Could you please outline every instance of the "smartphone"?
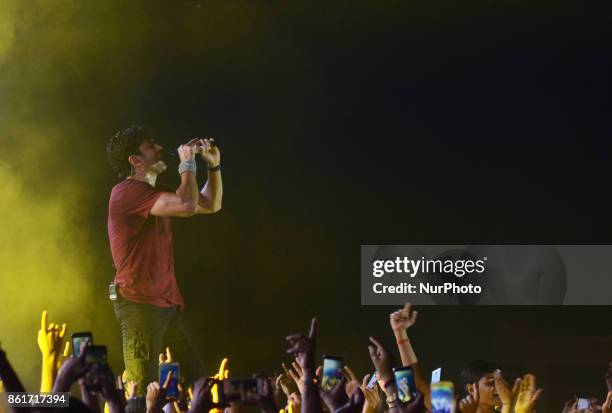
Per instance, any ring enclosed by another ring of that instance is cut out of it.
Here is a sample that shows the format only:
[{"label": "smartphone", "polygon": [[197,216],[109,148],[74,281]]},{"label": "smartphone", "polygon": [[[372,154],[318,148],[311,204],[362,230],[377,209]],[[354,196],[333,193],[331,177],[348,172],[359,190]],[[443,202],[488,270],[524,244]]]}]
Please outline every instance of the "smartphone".
[{"label": "smartphone", "polygon": [[580,410],[589,408],[589,399],[584,398],[580,398],[578,399],[577,408]]},{"label": "smartphone", "polygon": [[323,375],[321,385],[321,389],[328,391],[332,389],[342,380],[343,376],[343,359],[339,357],[324,355],[323,358]]},{"label": "smartphone", "polygon": [[86,363],[94,365],[93,369],[90,370],[85,377],[87,386],[90,388],[101,388],[107,378],[107,371],[108,367],[107,362],[107,347],[103,346],[89,345],[86,349]]},{"label": "smartphone", "polygon": [[72,352],[74,357],[79,357],[81,344],[86,341],[89,346],[93,345],[93,336],[91,332],[80,332],[76,333],[73,333],[71,336]]},{"label": "smartphone", "polygon": [[403,367],[401,368],[394,368],[393,370],[398,390],[398,398],[401,402],[406,403],[413,399],[416,388],[414,380],[414,375],[412,367]]},{"label": "smartphone", "polygon": [[431,397],[432,413],[451,413],[453,405],[453,401],[454,387],[452,382],[446,381],[440,381],[431,384]]},{"label": "smartphone", "polygon": [[219,400],[221,405],[229,405],[229,403],[252,404],[256,404],[260,396],[263,395],[263,389],[265,378],[232,378],[221,381],[219,395]]},{"label": "smartphone", "polygon": [[167,388],[167,396],[170,398],[177,399],[179,395],[178,385],[180,377],[180,364],[176,362],[171,363],[163,363],[159,365],[159,383],[161,387],[165,383],[168,373],[172,371],[172,376],[170,380],[169,384]]},{"label": "smartphone", "polygon": [[431,384],[440,382],[441,378],[441,368],[436,368],[438,369],[433,370],[431,376]]},{"label": "smartphone", "polygon": [[375,371],[371,376],[371,377],[367,385],[368,390],[369,389],[373,389],[376,387],[377,381],[377,372]]}]

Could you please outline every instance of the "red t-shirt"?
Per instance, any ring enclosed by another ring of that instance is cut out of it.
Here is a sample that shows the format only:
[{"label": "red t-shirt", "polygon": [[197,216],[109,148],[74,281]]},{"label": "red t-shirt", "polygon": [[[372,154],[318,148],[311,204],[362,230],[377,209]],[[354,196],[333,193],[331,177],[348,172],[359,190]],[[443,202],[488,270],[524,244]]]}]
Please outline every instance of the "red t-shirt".
[{"label": "red t-shirt", "polygon": [[158,217],[150,214],[151,209],[161,194],[168,190],[157,187],[153,187],[147,183],[132,179],[127,179],[114,186],[109,201],[108,232],[111,251],[116,270],[115,281],[119,285],[121,295],[131,301],[163,307],[178,305],[184,307],[184,302],[176,281],[174,269],[171,222],[170,217]]}]

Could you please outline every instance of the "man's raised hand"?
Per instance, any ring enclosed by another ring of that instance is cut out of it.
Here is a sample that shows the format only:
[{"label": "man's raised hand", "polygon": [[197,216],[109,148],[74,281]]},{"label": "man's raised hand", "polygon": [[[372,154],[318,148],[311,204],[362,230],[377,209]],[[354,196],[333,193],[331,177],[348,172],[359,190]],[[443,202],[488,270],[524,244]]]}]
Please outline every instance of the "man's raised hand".
[{"label": "man's raised hand", "polygon": [[147,413],[158,413],[162,412],[162,408],[168,402],[167,395],[167,389],[169,385],[172,378],[173,372],[169,371],[166,377],[164,384],[160,387],[159,383],[155,382],[150,383],[147,388],[146,401]]},{"label": "man's raised hand", "polygon": [[47,323],[48,314],[47,310],[43,310],[41,318],[41,327],[38,332],[37,341],[40,350],[42,354],[43,358],[53,358],[54,363],[60,356],[62,351],[62,343],[68,326],[64,322],[61,326],[55,323]]},{"label": "man's raised hand", "polygon": [[292,347],[286,352],[294,355],[303,372],[303,377],[306,379],[314,379],[315,375],[315,365],[314,360],[315,354],[316,338],[317,322],[314,317],[311,321],[310,330],[307,337],[299,334],[295,334],[287,336],[287,339]]},{"label": "man's raised hand", "polygon": [[198,140],[198,151],[201,155],[202,159],[206,162],[209,167],[217,167],[220,163],[220,152],[214,141],[214,138],[205,138]]},{"label": "man's raised hand", "polygon": [[[212,396],[212,402],[216,404],[219,403],[219,391],[220,381],[229,378],[229,371],[227,368],[228,358],[224,358],[221,362],[218,371],[212,378],[215,380],[214,383],[210,383],[211,387],[210,391]],[[219,411],[223,411],[219,409],[214,409]]]},{"label": "man's raised hand", "polygon": [[515,408],[515,413],[529,413],[534,410],[535,404],[541,395],[543,389],[536,389],[536,377],[532,374],[526,374],[522,379],[516,401]]},{"label": "man's raised hand", "polygon": [[410,303],[406,303],[403,308],[396,311],[390,314],[390,323],[391,327],[394,332],[405,332],[409,328],[415,324],[417,319],[418,313],[416,310],[412,311]]},{"label": "man's raised hand", "polygon": [[290,367],[287,367],[285,363],[281,363],[284,373],[280,374],[277,380],[284,392],[288,397],[292,393],[298,391],[301,395],[303,383],[302,376],[302,369],[296,361],[293,361]]},{"label": "man's raised hand", "polygon": [[190,392],[191,396],[191,403],[189,411],[191,413],[207,413],[214,408],[215,404],[212,397],[211,391],[213,383],[215,379],[201,378],[194,383],[192,392]]},{"label": "man's raised hand", "polygon": [[170,350],[170,347],[166,347],[166,352],[164,353],[160,353],[159,356],[159,363],[160,365],[166,363],[172,363],[173,361],[173,357]]},{"label": "man's raised hand", "polygon": [[360,387],[364,394],[365,398],[365,403],[363,409],[364,413],[372,413],[376,411],[377,406],[380,401],[380,398],[376,382],[373,389],[368,387],[371,376],[369,373],[363,379],[361,387]]},{"label": "man's raised hand", "polygon": [[368,346],[369,353],[374,366],[378,373],[378,377],[384,384],[395,378],[392,371],[393,363],[393,357],[375,337],[370,337],[371,345]]},{"label": "man's raised hand", "polygon": [[466,398],[459,400],[459,409],[461,413],[474,413],[478,410],[479,398],[479,394],[478,383],[472,383],[472,389]]},{"label": "man's raised hand", "polygon": [[86,354],[87,342],[81,342],[80,353],[78,357],[73,356],[67,359],[63,364],[59,372],[56,380],[53,386],[53,392],[66,392],[70,390],[71,385],[86,374],[93,365],[86,362]]},{"label": "man's raised hand", "polygon": [[195,138],[177,148],[177,151],[180,161],[191,161],[195,160],[195,156],[198,150],[196,145],[199,139]]},{"label": "man's raised hand", "polygon": [[520,386],[521,381],[518,377],[515,381],[513,388],[511,389],[508,384],[503,377],[501,370],[497,369],[494,373],[494,380],[495,388],[503,404],[512,405],[517,397]]},{"label": "man's raised hand", "polygon": [[345,373],[344,371],[346,378],[347,376],[347,382],[345,388],[348,397],[354,393],[355,389],[360,388],[361,385],[355,374],[352,370],[348,365],[344,366]]}]

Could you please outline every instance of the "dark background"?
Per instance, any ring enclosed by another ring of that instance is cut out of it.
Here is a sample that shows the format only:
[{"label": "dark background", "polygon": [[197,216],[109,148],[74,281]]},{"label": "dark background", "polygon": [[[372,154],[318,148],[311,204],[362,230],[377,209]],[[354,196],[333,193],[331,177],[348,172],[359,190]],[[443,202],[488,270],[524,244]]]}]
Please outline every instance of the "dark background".
[{"label": "dark background", "polygon": [[[167,2],[135,1],[127,2],[64,2],[26,7],[13,2],[14,42],[0,72],[7,155],[30,139],[22,126],[34,127],[40,140],[53,133],[53,145],[29,167],[25,181],[40,200],[54,193],[55,186],[68,181],[82,190],[70,206],[70,226],[84,228],[92,306],[77,316],[78,308],[62,313],[75,329],[88,329],[109,346],[115,371],[121,368],[119,330],[105,291],[113,273],[106,234],[107,197],[114,182],[103,151],[110,134],[132,123],[147,126],[157,140],[172,148],[194,136],[215,136],[222,151],[224,198],[221,213],[174,222],[176,270],[187,304],[187,314],[202,345],[208,369],[213,370],[223,355],[228,355],[233,376],[280,369],[287,333],[306,330],[311,315],[320,318],[320,352],[343,355],[361,376],[371,370],[366,349],[368,335],[378,335],[392,344],[387,318],[392,309],[359,306],[359,253],[361,244],[471,243],[610,244],[609,185],[610,131],[611,10],[606,2],[457,2],[449,1],[371,2],[189,1]],[[611,354],[611,307],[467,308],[424,307],[413,333],[416,350],[427,371],[443,365],[443,376],[454,379],[463,363],[476,358],[493,358],[507,363],[510,376],[533,369],[545,381],[544,408],[552,412],[574,393],[602,397],[605,363]],[[173,163],[159,180],[174,186],[178,181]],[[4,159],[16,171],[23,167],[19,159]]]}]

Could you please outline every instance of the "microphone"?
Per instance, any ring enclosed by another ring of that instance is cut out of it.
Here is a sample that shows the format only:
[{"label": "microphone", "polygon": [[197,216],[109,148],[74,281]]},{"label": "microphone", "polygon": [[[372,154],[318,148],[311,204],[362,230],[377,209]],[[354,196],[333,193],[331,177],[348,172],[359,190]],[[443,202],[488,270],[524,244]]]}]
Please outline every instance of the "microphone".
[{"label": "microphone", "polygon": [[[175,148],[173,149],[167,150],[164,155],[166,160],[179,160],[178,149],[179,148]],[[197,153],[201,153],[201,152],[206,150],[206,147],[202,145],[196,145],[197,151]],[[214,146],[214,142],[213,142],[211,146]]]}]

